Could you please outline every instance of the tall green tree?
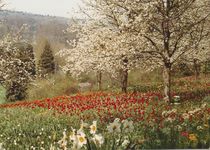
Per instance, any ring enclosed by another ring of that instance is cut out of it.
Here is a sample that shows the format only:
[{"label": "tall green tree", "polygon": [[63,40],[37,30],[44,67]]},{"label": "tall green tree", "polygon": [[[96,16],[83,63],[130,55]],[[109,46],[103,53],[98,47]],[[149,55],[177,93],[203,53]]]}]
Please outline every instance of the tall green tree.
[{"label": "tall green tree", "polygon": [[36,75],[36,67],[35,58],[33,46],[31,44],[27,44],[25,50],[26,54],[25,52],[26,60],[27,61],[31,62],[30,63],[27,69],[28,73],[29,71],[31,75],[34,76]]},{"label": "tall green tree", "polygon": [[34,54],[32,45],[26,43],[20,42],[15,42],[15,43],[9,46],[4,45],[1,50],[3,51],[1,57],[3,61],[2,60],[1,69],[3,70],[0,70],[1,74],[1,84],[5,87],[6,91],[6,97],[7,101],[11,101],[22,100],[26,98],[28,85],[29,84],[31,80],[33,80],[35,73],[35,65]]},{"label": "tall green tree", "polygon": [[55,72],[55,61],[52,49],[51,48],[50,44],[47,40],[43,51],[40,58],[38,66],[39,72],[39,74],[43,77],[48,75],[56,73]]}]

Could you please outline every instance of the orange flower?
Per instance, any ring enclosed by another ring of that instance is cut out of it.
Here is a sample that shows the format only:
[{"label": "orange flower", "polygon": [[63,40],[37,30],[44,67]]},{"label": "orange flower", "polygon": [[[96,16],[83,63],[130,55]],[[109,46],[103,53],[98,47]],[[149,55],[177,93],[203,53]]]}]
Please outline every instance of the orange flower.
[{"label": "orange flower", "polygon": [[193,141],[197,141],[197,136],[196,138],[195,134],[190,134],[189,137],[190,140]]},{"label": "orange flower", "polygon": [[208,124],[204,124],[204,127],[208,128],[210,126]]}]

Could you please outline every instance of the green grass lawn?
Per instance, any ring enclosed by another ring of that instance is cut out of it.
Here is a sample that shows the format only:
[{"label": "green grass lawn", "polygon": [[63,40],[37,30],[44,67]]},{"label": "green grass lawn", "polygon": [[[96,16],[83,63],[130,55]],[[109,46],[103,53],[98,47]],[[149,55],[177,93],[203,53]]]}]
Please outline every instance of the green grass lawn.
[{"label": "green grass lawn", "polygon": [[0,87],[0,104],[4,103],[5,101],[5,90],[1,85]]}]

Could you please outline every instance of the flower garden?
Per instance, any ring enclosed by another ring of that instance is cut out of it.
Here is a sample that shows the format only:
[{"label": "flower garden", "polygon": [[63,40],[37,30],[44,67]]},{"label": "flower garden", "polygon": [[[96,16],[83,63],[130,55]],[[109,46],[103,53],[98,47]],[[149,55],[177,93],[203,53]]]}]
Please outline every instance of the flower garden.
[{"label": "flower garden", "polygon": [[[60,9],[54,8],[55,2],[50,1],[42,3],[43,7],[35,14],[31,14],[30,6],[35,6],[35,4],[23,2],[15,2],[27,7],[29,14],[22,10],[12,12],[4,0],[0,0],[0,20],[1,24],[0,55],[0,150],[128,150],[151,149],[210,149],[210,33],[210,0],[85,0],[77,0],[79,6],[75,17],[67,18],[60,16],[57,11],[65,11],[61,5],[75,6],[76,0],[68,3],[60,2],[56,4]],[[47,7],[56,12],[51,16],[46,12],[50,13]],[[72,11],[65,14],[72,14]]]},{"label": "flower garden", "polygon": [[[184,86],[180,86],[180,90],[188,89],[189,93],[181,97],[182,102],[178,105],[166,103],[163,99],[161,92],[153,92],[139,93],[139,92],[124,94],[105,92],[83,94],[79,94],[71,96],[62,96],[51,98],[47,98],[43,100],[28,101],[24,101],[13,103],[9,103],[0,105],[0,137],[1,149],[46,149],[55,150],[59,149],[63,150],[74,149],[104,150],[146,149],[181,148],[186,148],[190,149],[194,148],[205,149],[210,147],[210,97],[208,97],[210,91],[209,84],[202,84],[202,88],[198,83],[190,84]],[[178,89],[174,95],[180,94]],[[176,84],[181,84],[180,81]],[[191,91],[189,89],[191,85]]]}]

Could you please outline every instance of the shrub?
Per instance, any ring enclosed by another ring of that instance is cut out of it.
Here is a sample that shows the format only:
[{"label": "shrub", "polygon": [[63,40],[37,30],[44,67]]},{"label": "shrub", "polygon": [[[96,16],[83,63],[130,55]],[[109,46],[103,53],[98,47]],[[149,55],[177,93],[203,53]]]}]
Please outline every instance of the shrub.
[{"label": "shrub", "polygon": [[10,83],[9,87],[6,88],[6,99],[10,101],[11,102],[17,101],[18,100],[22,100],[26,98],[27,94],[27,85],[25,85],[14,81]]},{"label": "shrub", "polygon": [[179,63],[177,69],[175,69],[176,73],[178,69],[178,74],[182,76],[192,76],[193,75],[193,71],[190,69],[189,65],[188,65],[185,63]]},{"label": "shrub", "polygon": [[64,93],[65,95],[69,95],[79,93],[79,88],[77,86],[74,86],[67,88]]},{"label": "shrub", "polygon": [[36,99],[40,99],[49,98],[62,95],[68,95],[77,93],[79,91],[78,89],[77,82],[70,77],[68,77],[64,75],[60,75],[56,74],[58,75],[53,75],[44,79],[39,79],[35,80],[33,84],[29,87],[28,91],[28,95],[27,99],[33,100]]},{"label": "shrub", "polygon": [[157,85],[153,84],[154,85],[138,85],[129,87],[128,90],[130,92],[144,92],[142,93],[149,92],[153,92],[151,91],[155,92],[159,91],[157,92],[161,91],[162,86],[161,85]]}]

